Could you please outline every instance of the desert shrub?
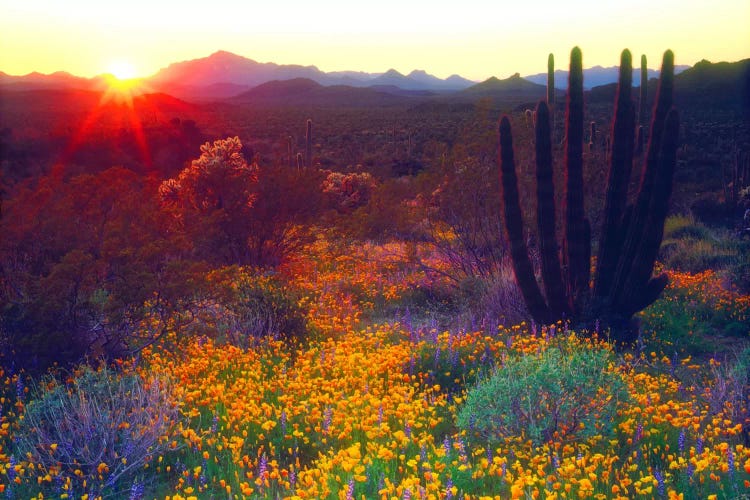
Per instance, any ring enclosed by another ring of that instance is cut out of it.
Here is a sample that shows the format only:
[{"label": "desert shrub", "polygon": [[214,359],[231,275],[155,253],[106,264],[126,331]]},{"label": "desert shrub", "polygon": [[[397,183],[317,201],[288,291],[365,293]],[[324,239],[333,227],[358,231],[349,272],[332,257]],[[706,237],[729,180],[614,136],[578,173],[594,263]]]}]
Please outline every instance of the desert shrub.
[{"label": "desert shrub", "polygon": [[510,269],[505,266],[494,275],[484,278],[467,278],[462,281],[460,287],[464,305],[462,322],[469,328],[473,329],[483,324],[493,326],[497,324],[518,324],[528,316],[521,292]]},{"label": "desert shrub", "polygon": [[750,294],[750,242],[746,241],[742,241],[737,243],[738,250],[737,255],[732,261],[728,267],[726,274],[730,282],[736,286],[742,294]]},{"label": "desert shrub", "polygon": [[664,238],[660,252],[660,260],[669,268],[696,273],[710,269],[722,268],[727,267],[735,261],[738,254],[737,243],[721,231],[711,229],[689,216],[678,215],[670,217],[665,221]]},{"label": "desert shrub", "polygon": [[607,434],[611,429],[619,403],[627,397],[626,387],[620,375],[612,367],[613,360],[611,351],[604,347],[565,341],[538,353],[522,355],[507,359],[486,379],[481,381],[468,392],[466,402],[458,414],[457,425],[473,436],[481,438],[483,442],[495,442],[503,438],[522,436],[537,446],[558,436],[562,439],[575,439]]},{"label": "desert shrub", "polygon": [[215,324],[215,331],[235,345],[246,347],[263,338],[273,338],[302,339],[308,334],[306,312],[300,304],[300,294],[280,279],[276,274],[250,268],[240,268],[232,266],[220,269],[209,274],[209,281],[215,283],[216,305],[206,310],[211,317],[207,322]]},{"label": "desert shrub", "polygon": [[739,353],[735,355],[735,359],[730,359],[723,363],[715,362],[710,364],[711,369],[710,386],[702,393],[712,415],[722,412],[734,422],[744,424],[743,428],[746,433],[750,430],[747,426],[748,410],[748,399],[750,395],[750,348],[746,348]]},{"label": "desert shrub", "polygon": [[44,381],[35,399],[26,406],[16,438],[16,456],[28,458],[42,479],[46,474],[75,478],[68,485],[52,484],[50,494],[89,493],[89,496],[123,497],[134,485],[139,489],[145,486],[144,478],[153,468],[146,468],[150,462],[167,451],[169,435],[178,418],[179,411],[168,380],[157,378],[145,380],[135,373],[118,373],[105,367],[95,371],[85,365],[78,375],[64,383],[51,378]]}]

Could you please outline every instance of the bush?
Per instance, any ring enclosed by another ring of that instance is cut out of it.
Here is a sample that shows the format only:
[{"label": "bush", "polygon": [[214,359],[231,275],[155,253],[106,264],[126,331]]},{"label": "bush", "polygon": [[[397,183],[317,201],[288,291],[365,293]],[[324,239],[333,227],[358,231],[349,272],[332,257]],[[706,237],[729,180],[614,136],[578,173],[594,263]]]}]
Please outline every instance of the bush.
[{"label": "bush", "polygon": [[308,334],[306,312],[301,306],[299,294],[283,282],[274,274],[249,268],[227,267],[209,274],[209,281],[216,282],[218,308],[212,308],[209,312],[219,334],[223,335],[233,344],[245,348],[249,347],[253,342],[263,338],[276,338],[297,339],[304,338]]},{"label": "bush", "polygon": [[168,381],[156,378],[147,382],[135,373],[119,374],[105,367],[97,371],[85,366],[78,376],[64,384],[52,379],[46,381],[36,399],[29,403],[25,410],[16,439],[18,456],[28,458],[42,478],[48,473],[74,478],[79,482],[68,486],[79,492],[87,491],[92,498],[98,495],[121,497],[138,481],[143,486],[142,476],[150,470],[144,467],[155,458],[167,450],[168,436],[178,417],[178,407]]},{"label": "bush", "polygon": [[627,397],[626,387],[620,375],[612,367],[612,355],[609,349],[592,345],[580,344],[575,340],[571,342],[565,341],[536,354],[523,355],[511,358],[495,369],[491,376],[469,391],[464,407],[459,412],[457,424],[471,435],[482,438],[483,442],[495,442],[503,438],[522,436],[536,445],[551,441],[557,436],[561,439],[574,439],[579,436],[605,435],[610,431],[619,402]]}]

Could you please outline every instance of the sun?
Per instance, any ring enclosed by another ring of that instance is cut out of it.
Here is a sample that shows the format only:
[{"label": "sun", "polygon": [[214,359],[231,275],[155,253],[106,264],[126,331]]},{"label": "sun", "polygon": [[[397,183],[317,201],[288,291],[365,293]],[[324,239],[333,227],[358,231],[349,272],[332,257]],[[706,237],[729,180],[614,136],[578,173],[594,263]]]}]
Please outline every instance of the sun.
[{"label": "sun", "polygon": [[107,68],[107,72],[112,75],[119,80],[127,80],[134,79],[137,75],[136,69],[132,64],[127,61],[121,60],[110,62]]}]

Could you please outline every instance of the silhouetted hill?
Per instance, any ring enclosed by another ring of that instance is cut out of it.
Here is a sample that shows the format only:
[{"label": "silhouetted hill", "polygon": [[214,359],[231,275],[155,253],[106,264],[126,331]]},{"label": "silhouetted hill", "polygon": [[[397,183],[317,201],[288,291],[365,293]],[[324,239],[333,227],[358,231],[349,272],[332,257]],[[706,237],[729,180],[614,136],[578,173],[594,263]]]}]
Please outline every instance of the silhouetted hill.
[{"label": "silhouetted hill", "polygon": [[341,85],[325,86],[308,79],[299,78],[291,80],[271,81],[258,86],[231,99],[230,102],[269,107],[368,107],[393,106],[409,103],[418,97],[399,95],[374,89]]},{"label": "silhouetted hill", "polygon": [[[619,66],[603,67],[598,65],[593,67],[584,69],[584,89],[592,89],[596,87],[618,82]],[[555,71],[555,88],[563,90],[567,89],[568,79],[568,71],[559,69]],[[547,72],[525,76],[524,79],[546,86],[547,82]],[[633,72],[633,86],[640,86],[640,66],[636,66]],[[647,69],[648,79],[658,78],[659,70],[653,69]],[[678,74],[690,67],[686,65],[677,65],[674,72]],[[640,59],[637,60],[635,64],[639,64]]]},{"label": "silhouetted hill", "polygon": [[724,62],[714,63],[704,60],[679,75],[675,79],[675,104],[703,107],[738,108],[750,112],[750,58],[741,61],[733,63]]},{"label": "silhouetted hill", "polygon": [[187,113],[196,109],[196,106],[165,94],[158,93],[135,96],[129,101],[120,95],[108,95],[104,92],[74,89],[48,89],[11,92],[3,92],[0,101],[0,122],[3,126],[16,127],[31,119],[54,123],[60,117],[77,120],[86,118],[109,121],[117,120],[126,115],[134,112],[145,119],[152,120],[157,117]]},{"label": "silhouetted hill", "polygon": [[530,82],[522,78],[517,73],[506,79],[500,79],[492,77],[482,82],[450,96],[446,98],[453,102],[459,102],[476,101],[480,99],[491,99],[497,106],[516,106],[523,102],[535,101],[546,96],[546,86],[541,85]]},{"label": "silhouetted hill", "polygon": [[[686,110],[700,110],[704,109],[721,110],[730,110],[742,113],[750,113],[750,58],[741,61],[732,63],[723,62],[717,63],[711,63],[705,60],[675,76],[675,104],[678,108]],[[600,103],[613,102],[617,84],[609,84],[593,88],[587,95],[587,101],[591,103]],[[649,101],[652,102],[656,92],[657,80],[652,78],[648,84]],[[635,92],[633,97],[637,99]]]}]

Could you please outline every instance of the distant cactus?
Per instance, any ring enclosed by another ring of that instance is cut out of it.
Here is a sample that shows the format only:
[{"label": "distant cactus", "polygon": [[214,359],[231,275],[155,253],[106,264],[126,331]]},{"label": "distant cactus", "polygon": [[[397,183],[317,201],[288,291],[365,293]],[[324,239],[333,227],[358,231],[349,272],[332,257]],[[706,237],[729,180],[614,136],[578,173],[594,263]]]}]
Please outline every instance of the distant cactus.
[{"label": "distant cactus", "polygon": [[294,166],[293,143],[293,139],[291,135],[290,134],[287,138],[287,162],[289,167],[291,168]]},{"label": "distant cactus", "polygon": [[636,138],[636,144],[635,153],[638,157],[643,153],[644,143],[645,140],[644,135],[645,134],[643,125],[639,125],[638,128]]},{"label": "distant cactus", "polygon": [[597,137],[596,136],[596,122],[592,121],[590,123],[590,144],[592,147],[595,146]]},{"label": "distant cactus", "polygon": [[297,167],[299,171],[300,170],[304,167],[304,161],[302,153],[297,153],[296,159],[297,163]]},{"label": "distant cactus", "polygon": [[553,107],[555,103],[555,93],[554,60],[554,56],[551,52],[548,57],[548,69],[547,92],[547,103],[549,107]]},{"label": "distant cactus", "polygon": [[663,233],[675,164],[679,121],[676,111],[671,110],[674,66],[672,51],[665,53],[653,116],[651,135],[643,177],[635,207],[626,207],[628,185],[632,168],[635,112],[631,97],[632,79],[631,52],[623,50],[611,143],[612,149],[603,221],[599,243],[598,263],[592,288],[589,283],[591,255],[590,227],[583,210],[582,150],[583,144],[583,105],[581,51],[576,47],[572,50],[566,125],[566,180],[563,251],[560,259],[554,231],[555,223],[554,194],[548,112],[546,104],[541,102],[537,109],[536,141],[537,185],[537,216],[544,295],[537,283],[524,238],[509,118],[505,116],[499,121],[500,145],[499,158],[503,190],[506,234],[510,242],[514,272],[530,313],[537,322],[546,323],[566,317],[577,323],[600,319],[605,326],[612,327],[612,336],[619,341],[629,343],[635,340],[637,331],[629,327],[632,316],[655,300],[667,284],[666,275],[651,277]]},{"label": "distant cactus", "polygon": [[312,167],[312,119],[307,119],[306,138],[305,161],[305,166],[309,168]]},{"label": "distant cactus", "polygon": [[640,84],[639,107],[639,112],[638,123],[642,126],[646,125],[648,108],[647,110],[648,79],[647,60],[645,53],[641,57],[641,75]]}]

